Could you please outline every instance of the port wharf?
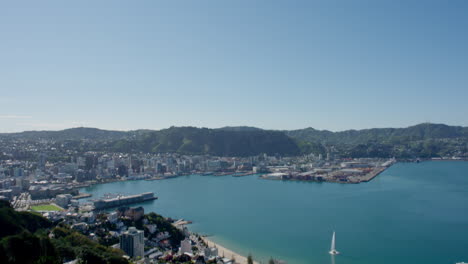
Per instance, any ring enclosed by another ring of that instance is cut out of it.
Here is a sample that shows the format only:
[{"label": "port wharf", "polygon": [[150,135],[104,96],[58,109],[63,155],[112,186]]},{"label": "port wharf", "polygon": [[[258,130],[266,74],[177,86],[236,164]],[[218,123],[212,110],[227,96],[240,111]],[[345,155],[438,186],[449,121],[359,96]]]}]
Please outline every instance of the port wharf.
[{"label": "port wharf", "polygon": [[[328,168],[319,168],[312,171],[304,172],[291,171],[291,170],[280,172],[276,172],[268,174],[264,174],[259,177],[263,179],[276,180],[305,181],[324,182],[344,183],[349,184],[354,184],[371,181],[373,179],[388,168],[392,166],[396,161],[394,158],[385,162],[371,165],[372,164],[362,164],[354,162],[342,163],[341,168],[332,167]],[[347,168],[348,165],[358,165],[358,167],[352,168]]]},{"label": "port wharf", "polygon": [[92,196],[92,194],[86,193],[80,193],[77,195],[73,196],[73,199],[80,199],[87,198]]},{"label": "port wharf", "polygon": [[153,192],[146,192],[148,193],[143,193],[135,195],[123,196],[118,196],[113,198],[105,199],[101,199],[93,201],[94,206],[96,210],[100,210],[114,207],[118,207],[123,205],[143,202],[157,199],[157,197],[155,197]]}]

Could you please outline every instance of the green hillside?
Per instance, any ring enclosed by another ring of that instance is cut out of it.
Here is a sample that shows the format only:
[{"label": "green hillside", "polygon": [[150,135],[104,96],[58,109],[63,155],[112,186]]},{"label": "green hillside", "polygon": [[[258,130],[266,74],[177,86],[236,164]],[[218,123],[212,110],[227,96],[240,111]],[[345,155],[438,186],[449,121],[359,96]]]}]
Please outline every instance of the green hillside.
[{"label": "green hillside", "polygon": [[79,258],[84,263],[121,264],[128,264],[127,260],[123,258],[123,252],[103,246],[89,239],[85,236],[69,229],[65,227],[55,227],[55,225],[41,216],[27,212],[17,212],[12,209],[8,202],[0,200],[0,263],[5,264],[58,264]]},{"label": "green hillside", "polygon": [[340,156],[347,157],[396,157],[398,158],[433,157],[459,155],[463,155],[467,153],[468,136],[468,128],[464,127],[425,123],[405,128],[379,128],[359,130],[350,130],[339,132],[323,131],[310,128],[288,131],[284,131],[287,135],[297,140],[303,147],[312,144],[320,144],[336,151]]},{"label": "green hillside", "polygon": [[468,139],[468,127],[450,126],[442,124],[435,124],[426,123],[404,128],[378,128],[358,130],[349,130],[338,132],[333,132],[325,130],[318,130],[311,128],[301,129],[297,130],[285,131],[288,136],[304,141],[315,142],[319,142],[329,144],[361,144],[370,142],[391,143],[401,143],[410,141],[440,139],[446,139],[461,138]]},{"label": "green hillside", "polygon": [[296,155],[300,153],[300,149],[293,139],[278,131],[254,130],[243,131],[201,128],[187,127],[171,127],[171,128],[158,131],[149,132],[132,139],[119,140],[111,145],[110,149],[114,151],[127,152],[176,152],[186,154],[207,154],[221,156],[247,156],[265,153],[269,154]]},{"label": "green hillside", "polygon": [[[204,154],[220,156],[250,156],[265,153],[270,155],[279,154],[285,156],[291,156],[311,153],[320,154],[333,153],[338,156],[345,157],[386,157],[409,158],[422,157],[459,156],[467,155],[468,135],[468,127],[426,123],[404,128],[379,128],[334,132],[309,128],[286,131],[265,130],[253,127],[226,127],[215,129],[188,127],[174,127],[157,131],[153,130],[139,130],[126,132],[103,130],[92,128],[75,128],[58,131],[33,131],[17,133],[0,134],[0,141],[9,142],[14,145],[16,140],[37,141],[43,139],[47,139],[57,142],[56,148],[67,150],[75,150],[80,153],[88,151],[106,151],[132,153],[138,153],[142,152],[155,153],[174,152],[184,154]],[[17,157],[29,157],[18,152]],[[48,158],[54,159],[53,152]]]}]

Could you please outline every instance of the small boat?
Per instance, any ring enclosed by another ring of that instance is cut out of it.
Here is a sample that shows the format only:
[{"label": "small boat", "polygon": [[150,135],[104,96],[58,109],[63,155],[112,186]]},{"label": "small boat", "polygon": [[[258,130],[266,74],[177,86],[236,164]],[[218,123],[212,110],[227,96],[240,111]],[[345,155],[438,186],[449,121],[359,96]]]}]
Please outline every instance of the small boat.
[{"label": "small boat", "polygon": [[330,248],[329,254],[334,255],[340,254],[339,253],[335,248],[335,232],[334,230],[332,237],[331,246],[331,250]]}]

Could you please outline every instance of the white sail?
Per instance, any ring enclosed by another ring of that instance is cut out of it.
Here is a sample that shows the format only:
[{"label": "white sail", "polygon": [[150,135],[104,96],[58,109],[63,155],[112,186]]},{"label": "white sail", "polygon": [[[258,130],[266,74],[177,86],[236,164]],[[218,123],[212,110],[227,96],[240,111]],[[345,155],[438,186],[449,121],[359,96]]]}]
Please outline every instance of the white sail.
[{"label": "white sail", "polygon": [[336,255],[340,253],[336,250],[335,245],[335,232],[333,232],[331,244],[331,248],[329,253],[332,255]]},{"label": "white sail", "polygon": [[335,232],[333,232],[333,234],[331,244],[331,249],[330,250],[331,252],[336,250],[335,247]]}]

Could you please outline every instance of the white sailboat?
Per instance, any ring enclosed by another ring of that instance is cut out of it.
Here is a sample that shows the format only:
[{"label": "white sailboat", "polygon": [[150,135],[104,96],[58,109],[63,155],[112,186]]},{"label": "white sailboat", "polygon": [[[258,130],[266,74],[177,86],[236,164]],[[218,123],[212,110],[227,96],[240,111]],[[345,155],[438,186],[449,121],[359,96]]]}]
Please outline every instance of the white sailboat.
[{"label": "white sailboat", "polygon": [[333,233],[331,244],[331,248],[329,252],[329,254],[334,255],[340,254],[339,253],[335,248],[335,230]]}]

